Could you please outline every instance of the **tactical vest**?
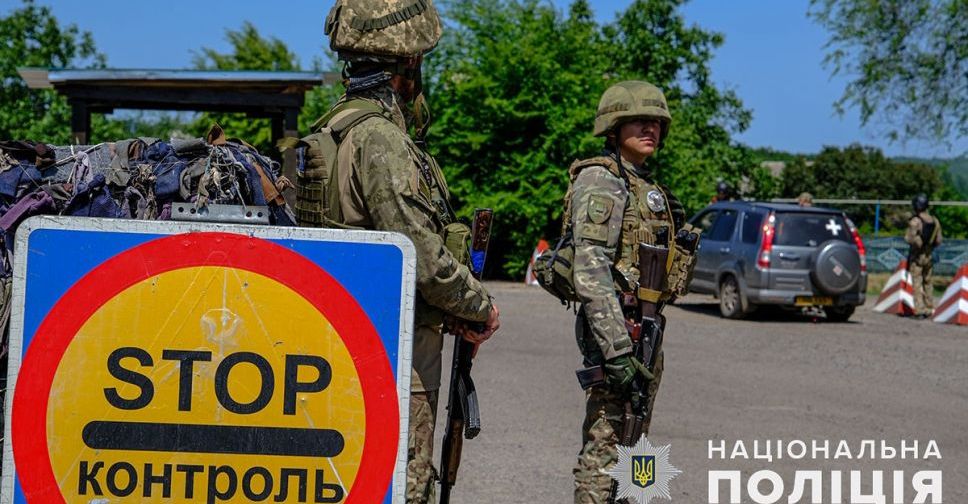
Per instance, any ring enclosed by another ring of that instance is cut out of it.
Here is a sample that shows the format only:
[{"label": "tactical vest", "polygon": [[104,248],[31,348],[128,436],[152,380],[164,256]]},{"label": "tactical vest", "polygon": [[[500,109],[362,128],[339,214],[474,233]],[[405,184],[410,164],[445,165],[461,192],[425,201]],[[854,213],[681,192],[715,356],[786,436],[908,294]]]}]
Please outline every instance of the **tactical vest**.
[{"label": "tactical vest", "polygon": [[594,166],[602,166],[625,183],[628,193],[623,209],[622,229],[614,263],[614,277],[616,290],[627,292],[631,286],[619,271],[630,272],[638,268],[638,242],[655,245],[658,237],[663,235],[667,237],[660,245],[669,247],[667,270],[667,281],[661,293],[651,293],[661,301],[686,294],[695,262],[694,250],[688,250],[681,247],[675,241],[677,224],[670,206],[674,203],[683,215],[679,227],[692,232],[691,226],[684,222],[684,215],[679,204],[665,187],[634,177],[629,177],[612,157],[597,157],[573,163],[569,169],[570,183],[565,197],[562,224],[562,235],[554,247],[541,254],[535,261],[533,270],[540,286],[560,300],[564,304],[581,301],[574,287],[574,248],[572,228],[571,203],[575,181],[582,170]]},{"label": "tactical vest", "polygon": [[658,185],[634,176],[628,176],[612,157],[602,156],[574,162],[569,169],[570,183],[565,199],[565,206],[563,216],[563,234],[571,231],[571,202],[574,184],[582,170],[595,166],[602,166],[625,183],[628,193],[623,212],[622,227],[614,264],[622,270],[627,271],[631,268],[638,269],[638,243],[656,245],[658,236],[662,235],[666,237],[664,242],[657,245],[671,248],[666,270],[671,270],[675,257],[675,247],[670,247],[677,232],[669,208],[669,195],[667,190]]},{"label": "tactical vest", "polygon": [[[341,175],[338,157],[339,146],[353,127],[372,117],[381,117],[387,120],[392,120],[383,107],[366,100],[357,98],[348,100],[337,105],[312,126],[313,133],[303,138],[296,144],[297,164],[296,205],[295,212],[299,225],[313,227],[361,228],[346,224],[340,202],[345,200],[339,184]],[[443,229],[456,219],[447,201],[447,190],[441,170],[434,159],[422,150],[411,144],[410,148],[414,158],[419,160],[420,189],[434,206],[436,218]]]},{"label": "tactical vest", "polygon": [[933,218],[930,223],[925,221],[920,215],[916,216],[921,223],[921,229],[922,249],[929,251],[933,250],[937,236],[937,231],[938,227],[936,222]]}]

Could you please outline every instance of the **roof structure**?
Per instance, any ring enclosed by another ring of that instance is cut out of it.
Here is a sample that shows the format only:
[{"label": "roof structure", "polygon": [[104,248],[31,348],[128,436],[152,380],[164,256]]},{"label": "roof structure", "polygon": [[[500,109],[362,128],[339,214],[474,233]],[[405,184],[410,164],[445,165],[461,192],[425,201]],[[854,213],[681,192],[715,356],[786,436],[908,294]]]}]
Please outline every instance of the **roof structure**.
[{"label": "roof structure", "polygon": [[[298,116],[307,91],[317,86],[338,82],[340,77],[338,73],[304,72],[182,70],[147,69],[69,69],[21,68],[17,71],[31,89],[52,88],[66,97],[72,108],[71,130],[73,143],[80,145],[112,139],[91,139],[90,113],[112,113],[115,109],[182,110],[213,112],[242,112],[254,118],[271,118],[273,143],[286,136],[298,136]],[[284,159],[284,174],[295,180],[295,159]]]}]

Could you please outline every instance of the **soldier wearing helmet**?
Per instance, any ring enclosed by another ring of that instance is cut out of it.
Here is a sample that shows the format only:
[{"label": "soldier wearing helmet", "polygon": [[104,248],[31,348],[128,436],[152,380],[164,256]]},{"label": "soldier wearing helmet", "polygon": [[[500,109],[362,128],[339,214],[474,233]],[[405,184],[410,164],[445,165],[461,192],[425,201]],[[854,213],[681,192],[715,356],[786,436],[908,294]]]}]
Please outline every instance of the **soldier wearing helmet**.
[{"label": "soldier wearing helmet", "polygon": [[[475,280],[463,262],[467,244],[447,237],[448,232],[463,232],[450,206],[447,184],[435,159],[425,150],[423,140],[430,119],[421,90],[421,63],[423,55],[435,47],[441,35],[441,21],[431,0],[337,0],[327,19],[325,28],[331,47],[346,64],[344,72],[346,92],[313,129],[325,132],[318,159],[336,159],[328,180],[335,180],[330,201],[320,204],[320,191],[302,190],[302,194],[316,195],[317,200],[304,198],[304,208],[324,208],[317,224],[401,232],[410,238],[417,251],[417,295],[414,328],[413,365],[410,402],[406,502],[413,503],[434,502],[435,471],[432,464],[433,437],[441,372],[441,353],[445,318],[450,332],[480,344],[499,328],[498,309],[481,283]],[[335,152],[327,153],[325,145],[336,138]],[[313,158],[314,151],[311,144],[306,158]],[[481,323],[476,332],[468,322]],[[413,138],[407,133],[411,126],[416,131]]]},{"label": "soldier wearing helmet", "polygon": [[712,198],[710,202],[711,204],[713,203],[725,201],[730,201],[733,199],[732,195],[733,191],[728,183],[724,181],[719,181],[716,185],[716,194]]},{"label": "soldier wearing helmet", "polygon": [[[672,121],[664,95],[656,86],[643,81],[625,81],[612,86],[605,91],[598,106],[593,133],[605,140],[602,156],[574,162],[569,171],[571,179],[563,220],[563,231],[572,233],[575,246],[573,278],[575,290],[582,303],[576,319],[576,338],[586,367],[603,365],[606,377],[605,384],[591,387],[587,393],[582,446],[575,470],[575,503],[605,503],[612,489],[610,476],[602,472],[618,460],[616,447],[631,383],[643,367],[630,354],[633,344],[626,326],[625,293],[636,292],[638,277],[638,242],[675,247],[676,232],[688,228],[683,208],[667,187],[656,182],[647,162],[663,145]],[[684,293],[694,261],[690,251],[682,251],[669,272],[668,288],[662,293],[662,302]],[[648,433],[652,407],[663,371],[663,355],[660,349],[648,387],[649,415],[642,432]]]},{"label": "soldier wearing helmet", "polygon": [[905,236],[905,240],[910,246],[908,257],[908,268],[912,277],[914,304],[914,317],[922,319],[930,317],[934,310],[932,271],[933,265],[932,254],[935,248],[941,244],[942,240],[941,226],[936,217],[931,216],[928,212],[929,200],[925,194],[919,194],[912,200],[913,216],[910,220]]}]

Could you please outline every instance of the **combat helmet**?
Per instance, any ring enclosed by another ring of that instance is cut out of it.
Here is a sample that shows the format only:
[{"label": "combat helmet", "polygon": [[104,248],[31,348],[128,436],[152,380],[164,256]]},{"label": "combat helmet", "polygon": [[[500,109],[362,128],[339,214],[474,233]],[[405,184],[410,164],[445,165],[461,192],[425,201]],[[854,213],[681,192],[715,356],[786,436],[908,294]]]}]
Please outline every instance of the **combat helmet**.
[{"label": "combat helmet", "polygon": [[661,123],[662,127],[660,142],[666,137],[672,118],[668,110],[668,106],[664,95],[659,88],[645,81],[624,81],[609,87],[604,93],[599,103],[594,124],[594,136],[604,136],[623,122],[628,119],[645,117],[658,119]]},{"label": "combat helmet", "polygon": [[392,61],[422,55],[432,50],[440,40],[442,27],[439,15],[431,0],[337,0],[326,19],[325,32],[330,39],[330,47],[343,61]]},{"label": "combat helmet", "polygon": [[929,200],[926,194],[921,193],[912,198],[912,206],[915,212],[918,213],[927,210],[929,204]]}]

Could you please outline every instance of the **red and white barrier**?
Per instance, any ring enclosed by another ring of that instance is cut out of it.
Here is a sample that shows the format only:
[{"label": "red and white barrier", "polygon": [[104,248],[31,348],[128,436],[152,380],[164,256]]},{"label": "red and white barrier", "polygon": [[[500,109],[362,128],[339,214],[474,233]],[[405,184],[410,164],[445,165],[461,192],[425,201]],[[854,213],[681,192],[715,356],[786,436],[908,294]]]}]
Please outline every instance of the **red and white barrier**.
[{"label": "red and white barrier", "polygon": [[532,255],[527,269],[525,281],[526,285],[539,285],[533,269],[534,264],[539,255],[549,248],[548,242],[544,239],[540,239]]},{"label": "red and white barrier", "polygon": [[933,319],[935,322],[961,325],[968,325],[968,263],[959,268],[952,282],[944,293],[934,312]]},{"label": "red and white barrier", "polygon": [[907,262],[903,259],[885,285],[873,309],[878,312],[898,314],[904,316],[909,316],[914,314],[914,310],[913,287],[912,278],[907,268]]}]

